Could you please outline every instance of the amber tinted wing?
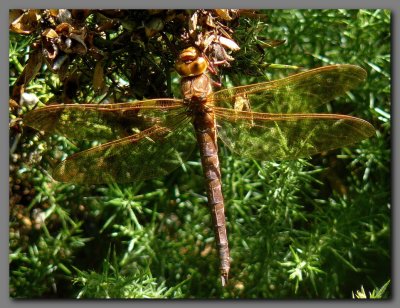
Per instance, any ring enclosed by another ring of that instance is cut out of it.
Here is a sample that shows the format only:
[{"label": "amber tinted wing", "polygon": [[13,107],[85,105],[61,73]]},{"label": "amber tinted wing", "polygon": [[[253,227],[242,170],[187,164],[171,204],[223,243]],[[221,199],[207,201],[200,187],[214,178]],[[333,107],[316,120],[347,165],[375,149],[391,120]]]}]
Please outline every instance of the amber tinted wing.
[{"label": "amber tinted wing", "polygon": [[351,116],[328,114],[272,114],[241,112],[236,112],[222,108],[216,108],[215,112],[218,117],[218,135],[227,146],[234,152],[242,156],[260,160],[283,159],[292,159],[311,155],[328,150],[346,146],[372,136],[375,132],[374,127],[366,121]]},{"label": "amber tinted wing", "polygon": [[60,135],[77,140],[89,140],[108,141],[132,135],[150,127],[156,124],[164,126],[174,126],[173,122],[169,124],[166,122],[177,120],[171,114],[177,114],[181,111],[181,100],[173,99],[156,99],[129,103],[111,104],[105,104],[101,105],[93,104],[79,104],[51,105],[31,111],[24,118],[24,124],[39,130]]},{"label": "amber tinted wing", "polygon": [[62,135],[72,139],[83,140],[83,139],[105,141],[114,140],[96,147],[71,155],[53,171],[53,176],[57,181],[90,184],[96,184],[114,181],[122,183],[163,176],[179,166],[188,156],[193,148],[195,141],[190,121],[180,100],[170,99],[158,99],[129,103],[102,105],[85,104],[77,105],[54,105],[32,111],[25,116],[24,123],[39,130]]},{"label": "amber tinted wing", "polygon": [[311,70],[290,76],[279,80],[226,89],[216,92],[211,96],[210,100],[213,101],[215,106],[220,107],[237,109],[238,99],[245,98],[249,103],[252,112],[275,113],[290,113],[315,112],[318,106],[327,102],[353,88],[366,79],[366,71],[357,66],[351,65],[332,65]]},{"label": "amber tinted wing", "polygon": [[235,152],[244,156],[262,160],[277,159],[288,159],[306,156],[355,143],[374,134],[375,130],[372,125],[365,121],[357,118],[341,115],[319,114],[308,113],[316,110],[318,106],[327,102],[353,88],[365,79],[366,73],[363,69],[352,65],[333,65],[312,70],[275,81],[234,88],[216,92],[213,97],[219,126],[218,133],[223,142]]},{"label": "amber tinted wing", "polygon": [[53,176],[57,181],[87,184],[97,184],[115,181],[119,183],[126,183],[138,180],[143,180],[163,176],[175,169],[189,156],[196,140],[193,133],[193,130],[187,118],[180,126],[173,130],[156,125],[137,134],[113,141],[75,154],[69,157],[60,164],[53,172]]}]

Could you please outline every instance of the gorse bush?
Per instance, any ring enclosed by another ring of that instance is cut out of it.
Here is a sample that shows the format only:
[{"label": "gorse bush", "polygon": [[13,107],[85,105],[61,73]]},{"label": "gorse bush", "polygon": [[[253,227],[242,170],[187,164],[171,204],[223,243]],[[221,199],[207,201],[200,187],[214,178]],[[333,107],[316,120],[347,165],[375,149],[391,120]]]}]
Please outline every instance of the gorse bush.
[{"label": "gorse bush", "polygon": [[[230,27],[234,30],[233,38],[242,49],[232,54],[235,59],[229,68],[221,69],[222,85],[235,86],[276,79],[295,73],[297,68],[311,68],[340,63],[359,65],[369,73],[366,82],[347,94],[324,106],[319,112],[354,115],[372,123],[377,131],[375,136],[352,146],[319,154],[309,158],[285,161],[256,161],[235,156],[220,141],[219,146],[231,261],[230,283],[224,289],[219,282],[219,265],[198,150],[194,149],[189,158],[180,168],[161,178],[126,184],[111,183],[107,185],[77,185],[55,182],[48,176],[57,161],[83,148],[95,145],[91,139],[76,143],[58,135],[44,135],[29,128],[15,125],[33,106],[28,104],[10,110],[10,297],[17,298],[252,298],[274,299],[389,298],[391,277],[390,130],[390,53],[391,49],[390,10],[267,10],[262,12],[267,18],[242,17]],[[172,72],[173,52],[163,54],[165,40],[157,36],[145,38],[137,37],[127,40],[125,48],[113,40],[122,28],[109,29],[103,44],[111,44],[117,50],[114,58],[107,60],[111,74],[107,82],[117,100],[132,100],[119,81],[127,79],[127,70],[138,70],[133,97],[137,99],[179,96],[178,76]],[[62,101],[66,84],[42,64],[36,76],[25,88],[25,92],[35,93],[41,103]],[[36,37],[10,33],[10,90],[22,71]],[[96,61],[89,56],[74,57],[72,64],[81,69],[75,102],[88,102],[97,100],[91,79]],[[144,11],[131,11],[137,21],[148,13]],[[93,28],[96,22],[91,14],[84,22]],[[165,28],[168,37],[178,29]]]}]

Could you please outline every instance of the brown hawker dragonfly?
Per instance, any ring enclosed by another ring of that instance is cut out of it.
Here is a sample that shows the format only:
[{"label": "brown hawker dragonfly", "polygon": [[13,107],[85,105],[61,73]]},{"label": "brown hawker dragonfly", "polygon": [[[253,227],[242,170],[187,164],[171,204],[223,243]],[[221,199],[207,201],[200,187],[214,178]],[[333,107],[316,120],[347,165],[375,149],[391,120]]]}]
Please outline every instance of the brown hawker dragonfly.
[{"label": "brown hawker dragonfly", "polygon": [[351,65],[332,65],[311,70],[278,80],[231,88],[212,92],[210,77],[205,73],[209,63],[193,48],[188,48],[181,53],[176,65],[177,72],[182,75],[181,88],[183,99],[166,98],[114,104],[80,104],[52,105],[32,111],[25,116],[24,123],[38,130],[63,135],[71,139],[104,141],[105,143],[70,156],[55,168],[53,176],[57,181],[87,184],[98,184],[110,181],[127,182],[163,176],[175,169],[187,158],[197,140],[200,150],[209,206],[212,213],[215,235],[219,253],[222,285],[227,283],[230,266],[228,243],[225,224],[224,203],[221,186],[221,178],[218,155],[217,135],[235,154],[260,160],[293,159],[352,144],[373,135],[376,131],[371,124],[361,119],[345,115],[311,113],[319,106],[355,87],[365,79],[367,73],[359,67]]}]

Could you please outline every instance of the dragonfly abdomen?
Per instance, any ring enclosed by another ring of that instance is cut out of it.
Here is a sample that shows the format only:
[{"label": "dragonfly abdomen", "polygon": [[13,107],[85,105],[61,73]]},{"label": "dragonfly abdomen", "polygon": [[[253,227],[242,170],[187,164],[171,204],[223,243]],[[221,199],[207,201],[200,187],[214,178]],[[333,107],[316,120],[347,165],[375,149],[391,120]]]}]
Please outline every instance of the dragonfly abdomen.
[{"label": "dragonfly abdomen", "polygon": [[217,247],[219,254],[221,277],[223,287],[227,283],[230,266],[230,260],[224,209],[224,200],[222,192],[222,186],[218,152],[217,140],[214,116],[213,112],[203,112],[196,115],[193,122],[195,129],[198,143],[200,148],[200,152],[207,193],[208,203],[211,213],[216,241]]}]

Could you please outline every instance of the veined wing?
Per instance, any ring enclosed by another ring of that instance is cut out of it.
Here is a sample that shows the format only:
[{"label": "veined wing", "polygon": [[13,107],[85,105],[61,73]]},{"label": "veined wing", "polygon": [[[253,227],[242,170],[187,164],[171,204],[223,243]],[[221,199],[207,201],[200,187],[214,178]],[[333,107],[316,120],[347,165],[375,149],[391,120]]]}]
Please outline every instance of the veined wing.
[{"label": "veined wing", "polygon": [[273,113],[290,113],[315,112],[318,106],[338,96],[355,87],[366,79],[366,71],[355,65],[344,65],[336,65],[321,67],[297,74],[281,79],[269,82],[263,82],[246,86],[235,87],[226,89],[216,92],[210,96],[210,102],[217,107],[221,107],[238,110],[242,105],[241,101],[245,100],[250,110],[254,112]]},{"label": "veined wing", "polygon": [[375,132],[374,127],[366,121],[351,116],[330,114],[268,114],[229,110],[216,107],[215,111],[218,125],[218,135],[225,144],[234,152],[242,156],[260,160],[281,159],[292,159],[315,154],[324,151],[346,146],[372,136]]},{"label": "veined wing", "polygon": [[53,172],[53,176],[57,181],[85,184],[100,184],[114,181],[120,183],[124,183],[158,177],[165,175],[179,166],[190,154],[196,141],[189,120],[186,118],[183,124],[173,130],[166,127],[155,125],[150,128],[133,135],[97,146],[70,156],[59,165]]},{"label": "veined wing", "polygon": [[129,136],[156,125],[167,127],[173,127],[176,122],[180,122],[185,116],[181,100],[175,99],[153,99],[149,100],[128,103],[110,104],[79,104],[51,105],[31,111],[24,118],[24,124],[39,130],[51,133],[62,135],[75,140],[87,140],[108,141]]},{"label": "veined wing", "polygon": [[83,104],[52,105],[32,111],[25,116],[24,124],[39,130],[62,135],[75,140],[86,140],[111,141],[84,151],[72,155],[58,165],[53,172],[53,176],[57,181],[87,184],[96,184],[114,181],[121,183],[160,177],[170,172],[181,164],[190,154],[195,142],[190,121],[187,116],[181,100],[173,99],[156,99],[130,103],[112,104],[105,105]]}]

